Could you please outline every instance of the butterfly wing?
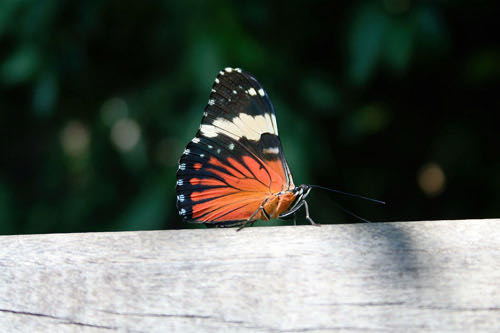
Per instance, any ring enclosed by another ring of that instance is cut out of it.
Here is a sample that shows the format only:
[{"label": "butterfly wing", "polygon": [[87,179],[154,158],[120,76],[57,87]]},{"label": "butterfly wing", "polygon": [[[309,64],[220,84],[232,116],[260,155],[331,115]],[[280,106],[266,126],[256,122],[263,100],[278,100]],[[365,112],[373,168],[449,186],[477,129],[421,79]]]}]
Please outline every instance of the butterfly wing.
[{"label": "butterfly wing", "polygon": [[204,114],[200,128],[195,137],[187,146],[180,160],[177,175],[177,207],[180,214],[186,221],[229,225],[247,221],[266,199],[274,194],[295,187],[284,155],[278,133],[274,110],[270,99],[260,84],[250,74],[239,69],[227,68],[220,72],[215,81]]}]

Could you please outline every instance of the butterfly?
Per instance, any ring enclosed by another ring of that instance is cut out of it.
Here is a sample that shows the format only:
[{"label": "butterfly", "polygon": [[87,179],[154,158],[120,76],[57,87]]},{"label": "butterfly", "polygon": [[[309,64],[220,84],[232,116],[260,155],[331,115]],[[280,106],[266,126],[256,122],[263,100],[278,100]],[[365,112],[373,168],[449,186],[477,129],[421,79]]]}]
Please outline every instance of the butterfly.
[{"label": "butterfly", "polygon": [[305,199],[312,188],[307,185],[295,186],[281,145],[274,108],[270,98],[261,85],[251,74],[240,69],[228,67],[220,71],[212,87],[210,96],[204,112],[200,127],[194,138],[188,143],[179,162],[176,187],[178,213],[186,221],[222,227],[237,226],[244,226],[257,220],[284,219],[289,218],[304,205],[306,210],[306,219],[312,224],[317,224],[310,218],[308,205]]}]

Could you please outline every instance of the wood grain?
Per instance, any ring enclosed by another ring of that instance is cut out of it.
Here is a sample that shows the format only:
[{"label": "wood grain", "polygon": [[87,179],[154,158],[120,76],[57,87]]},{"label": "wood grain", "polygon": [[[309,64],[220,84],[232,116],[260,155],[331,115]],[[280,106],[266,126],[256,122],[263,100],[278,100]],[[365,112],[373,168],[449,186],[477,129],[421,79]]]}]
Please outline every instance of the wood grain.
[{"label": "wood grain", "polygon": [[230,229],[206,229],[134,232],[0,236],[0,331],[106,332],[111,331],[136,332],[230,332],[424,331],[499,331],[500,324],[500,220],[468,220],[285,227],[247,228],[240,232]]}]

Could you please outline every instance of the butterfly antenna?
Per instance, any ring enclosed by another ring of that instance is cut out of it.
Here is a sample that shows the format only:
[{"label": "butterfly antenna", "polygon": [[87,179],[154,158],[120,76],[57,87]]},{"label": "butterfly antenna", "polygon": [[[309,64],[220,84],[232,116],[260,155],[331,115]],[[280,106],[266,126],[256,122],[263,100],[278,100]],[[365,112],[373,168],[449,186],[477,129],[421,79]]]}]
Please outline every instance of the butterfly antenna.
[{"label": "butterfly antenna", "polygon": [[354,213],[353,212],[346,209],[339,204],[335,202],[332,202],[343,211],[348,214],[356,218],[357,218],[362,221],[368,223],[372,223],[372,222]]},{"label": "butterfly antenna", "polygon": [[[345,192],[325,187],[318,185],[307,185],[313,188],[317,188],[337,193],[348,196],[362,199],[385,205],[386,203],[387,202],[383,201],[363,196],[355,194]],[[353,213],[346,210],[339,205],[339,207],[351,215],[357,217],[366,222],[370,222],[358,216]]]}]

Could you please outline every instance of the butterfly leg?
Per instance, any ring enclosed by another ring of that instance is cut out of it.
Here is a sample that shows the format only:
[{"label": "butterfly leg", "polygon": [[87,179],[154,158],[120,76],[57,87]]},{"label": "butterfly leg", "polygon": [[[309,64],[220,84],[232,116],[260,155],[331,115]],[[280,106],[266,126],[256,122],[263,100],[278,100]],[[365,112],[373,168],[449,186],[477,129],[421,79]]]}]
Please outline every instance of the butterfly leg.
[{"label": "butterfly leg", "polygon": [[264,214],[267,218],[268,220],[270,219],[268,214],[267,213],[264,209],[264,204],[268,201],[266,200],[268,199],[264,200],[260,206],[247,220],[244,224],[237,229],[238,232],[247,226],[250,222],[252,227],[255,222],[256,221],[252,221],[252,220],[258,212],[262,210]]},{"label": "butterfly leg", "polygon": [[247,224],[251,224],[250,223],[252,224],[249,226],[253,226],[253,222],[249,221],[251,220],[246,220],[245,223],[242,224],[240,228],[239,226],[238,230],[237,228],[236,231],[239,231],[247,226]]},{"label": "butterfly leg", "polygon": [[263,206],[261,206],[248,218],[246,222],[237,229],[237,231],[239,231],[246,227],[249,224],[251,224],[252,227],[254,223],[254,221],[252,221],[253,217],[262,209],[263,211]]},{"label": "butterfly leg", "polygon": [[320,224],[315,223],[309,215],[309,210],[307,202],[304,199],[304,204],[306,212],[306,219],[312,224],[310,225],[320,226]]}]

